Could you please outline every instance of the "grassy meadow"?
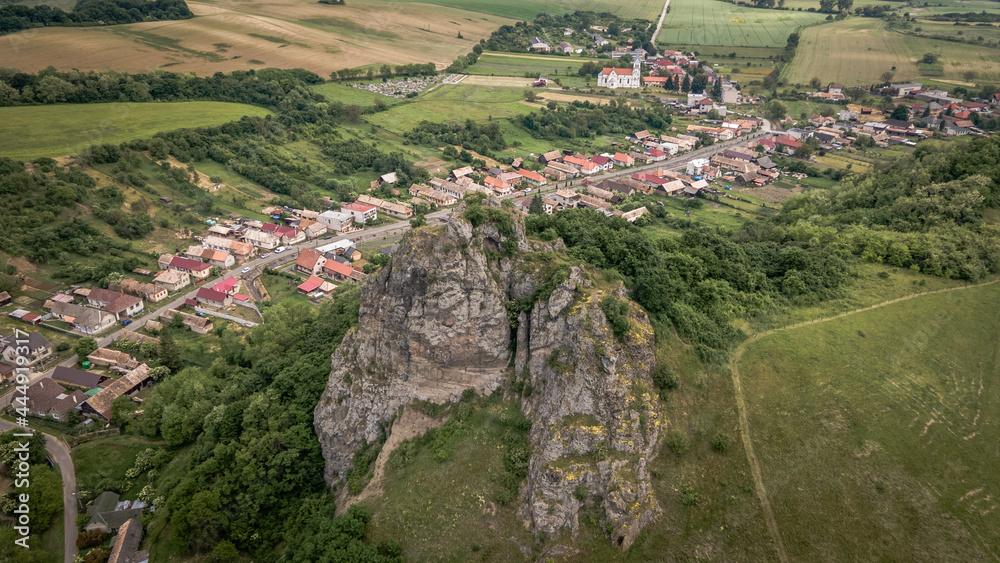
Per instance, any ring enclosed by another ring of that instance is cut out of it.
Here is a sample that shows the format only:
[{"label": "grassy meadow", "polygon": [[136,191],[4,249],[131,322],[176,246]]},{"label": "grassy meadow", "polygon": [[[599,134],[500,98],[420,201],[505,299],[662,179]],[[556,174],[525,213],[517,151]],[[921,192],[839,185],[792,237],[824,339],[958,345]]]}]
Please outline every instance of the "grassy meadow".
[{"label": "grassy meadow", "polygon": [[[980,79],[994,80],[1000,77],[1000,49],[976,45],[930,39],[888,30],[883,20],[868,18],[850,18],[845,20],[808,28],[803,31],[795,57],[785,68],[782,75],[786,82],[806,84],[813,77],[818,77],[824,82],[837,82],[850,85],[878,83],[883,72],[890,71],[894,73],[894,80],[905,80],[929,78],[949,81],[962,80],[967,71],[975,72]],[[941,62],[936,65],[917,64],[925,53],[937,53]],[[958,28],[971,34],[977,28]]]},{"label": "grassy meadow", "polygon": [[166,103],[119,103],[73,104],[0,108],[0,155],[23,160],[72,154],[77,154],[83,149],[94,144],[127,142],[139,138],[150,138],[154,133],[186,127],[212,126],[240,119],[243,115],[262,116],[269,114],[268,110],[251,105],[219,102],[170,102]]},{"label": "grassy meadow", "polygon": [[783,47],[786,43],[788,35],[800,28],[822,22],[826,15],[811,12],[785,11],[749,8],[716,0],[682,0],[672,4],[658,38],[658,43],[666,48],[676,45],[691,46],[695,45],[749,47]]},{"label": "grassy meadow", "polygon": [[1000,474],[995,469],[1000,397],[995,391],[1000,364],[997,337],[1000,321],[995,312],[1000,286],[988,286],[920,297],[846,317],[770,335],[749,344],[739,366],[747,401],[750,431],[782,538],[791,560],[992,560],[999,554],[994,540],[1000,535],[1000,515],[995,498],[1000,492]]}]

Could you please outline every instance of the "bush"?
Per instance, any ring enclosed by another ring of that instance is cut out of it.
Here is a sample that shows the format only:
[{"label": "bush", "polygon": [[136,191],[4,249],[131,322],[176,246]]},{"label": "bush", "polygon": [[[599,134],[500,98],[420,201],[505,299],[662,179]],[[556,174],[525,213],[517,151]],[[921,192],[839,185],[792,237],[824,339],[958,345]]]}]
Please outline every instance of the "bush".
[{"label": "bush", "polygon": [[657,388],[664,391],[672,390],[678,387],[680,380],[670,365],[662,362],[658,362],[651,372],[652,379]]},{"label": "bush", "polygon": [[610,295],[601,300],[601,308],[606,317],[614,335],[620,340],[624,340],[630,328],[629,314],[629,307],[627,302],[620,301],[615,297]]},{"label": "bush", "polygon": [[686,433],[679,429],[672,429],[667,435],[665,442],[668,448],[677,455],[681,455],[687,452],[690,447],[690,441]]},{"label": "bush", "polygon": [[684,506],[693,506],[698,504],[699,500],[696,492],[693,487],[689,485],[685,485],[681,491],[681,501]]},{"label": "bush", "polygon": [[57,352],[64,352],[70,350],[71,346],[68,342],[60,342],[60,343],[56,345],[55,350]]},{"label": "bush", "polygon": [[87,532],[79,532],[76,541],[76,545],[78,549],[84,549],[95,546],[100,544],[108,537],[107,533],[100,530],[92,530]]},{"label": "bush", "polygon": [[731,437],[727,433],[721,432],[716,433],[711,442],[712,448],[719,453],[724,453],[728,451],[731,441]]}]

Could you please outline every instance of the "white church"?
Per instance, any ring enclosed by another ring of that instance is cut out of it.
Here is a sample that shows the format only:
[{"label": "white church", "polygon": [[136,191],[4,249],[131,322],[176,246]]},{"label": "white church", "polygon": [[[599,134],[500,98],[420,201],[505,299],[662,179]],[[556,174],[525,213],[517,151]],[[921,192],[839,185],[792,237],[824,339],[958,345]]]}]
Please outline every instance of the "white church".
[{"label": "white church", "polygon": [[637,89],[641,87],[641,81],[640,68],[642,63],[641,59],[637,57],[633,62],[633,67],[631,71],[621,68],[604,68],[598,78],[598,86],[614,89],[617,88],[630,88]]}]

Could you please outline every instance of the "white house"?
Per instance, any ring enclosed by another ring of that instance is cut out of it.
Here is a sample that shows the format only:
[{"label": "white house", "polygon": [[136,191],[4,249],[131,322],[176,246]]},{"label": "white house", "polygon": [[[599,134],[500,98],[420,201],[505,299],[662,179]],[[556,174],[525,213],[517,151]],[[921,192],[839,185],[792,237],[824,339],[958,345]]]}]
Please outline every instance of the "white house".
[{"label": "white house", "polygon": [[598,86],[612,89],[623,88],[627,88],[636,89],[642,86],[640,72],[641,60],[637,59],[633,63],[632,70],[617,68],[604,68],[598,78]]},{"label": "white house", "polygon": [[331,210],[332,211],[326,211],[318,215],[317,220],[329,229],[333,231],[342,231],[351,226],[354,217],[350,214]]}]

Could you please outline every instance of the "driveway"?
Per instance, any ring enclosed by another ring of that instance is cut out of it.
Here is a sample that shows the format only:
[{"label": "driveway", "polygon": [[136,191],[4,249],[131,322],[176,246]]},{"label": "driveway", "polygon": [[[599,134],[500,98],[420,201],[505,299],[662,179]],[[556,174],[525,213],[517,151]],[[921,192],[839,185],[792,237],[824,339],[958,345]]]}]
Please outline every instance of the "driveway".
[{"label": "driveway", "polygon": [[[60,439],[45,433],[46,445],[46,450],[51,460],[58,465],[63,483],[64,525],[64,563],[72,563],[77,555],[77,548],[75,544],[77,537],[77,507],[75,469],[68,446]],[[12,429],[24,430],[19,425],[0,419],[0,432],[5,432]]]}]

